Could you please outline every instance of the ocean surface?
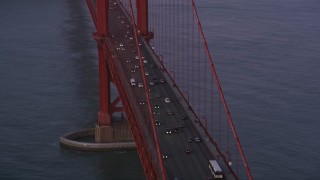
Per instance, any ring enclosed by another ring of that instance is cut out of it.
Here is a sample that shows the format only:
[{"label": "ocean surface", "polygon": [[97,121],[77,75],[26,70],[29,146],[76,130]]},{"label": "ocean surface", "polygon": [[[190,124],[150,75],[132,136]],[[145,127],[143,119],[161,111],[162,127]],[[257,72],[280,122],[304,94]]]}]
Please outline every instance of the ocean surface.
[{"label": "ocean surface", "polygon": [[[94,29],[84,0],[80,1],[68,0],[31,0],[27,1],[11,0],[2,0],[0,4],[0,179],[110,179],[114,180],[131,179],[144,179],[144,174],[137,153],[133,151],[121,151],[101,153],[81,152],[60,148],[58,141],[59,137],[68,132],[93,127],[97,118],[98,106],[97,51],[95,41],[90,37]],[[199,13],[205,33],[233,119],[254,178],[258,180],[281,179],[320,179],[320,52],[320,1],[312,0],[267,0],[263,1],[243,0],[202,0],[197,2]]]}]

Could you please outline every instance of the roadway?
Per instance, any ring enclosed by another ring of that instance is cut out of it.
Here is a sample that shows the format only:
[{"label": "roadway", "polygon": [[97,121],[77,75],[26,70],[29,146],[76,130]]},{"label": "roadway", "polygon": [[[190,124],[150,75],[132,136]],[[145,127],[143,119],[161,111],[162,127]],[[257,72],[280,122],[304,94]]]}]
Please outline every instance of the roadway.
[{"label": "roadway", "polygon": [[[187,110],[176,93],[174,84],[168,76],[166,71],[160,66],[159,62],[151,52],[150,54],[150,49],[144,41],[140,39],[141,46],[140,46],[142,54],[147,63],[144,63],[145,71],[148,72],[147,78],[150,97],[155,119],[160,123],[156,128],[161,151],[167,158],[163,159],[164,163],[169,179],[207,179],[212,176],[208,166],[209,160],[214,159],[212,151],[209,150],[206,140],[199,131],[195,122],[195,117],[191,115],[191,112]],[[141,114],[140,116],[146,118],[150,117],[147,104],[140,105],[140,102],[146,100],[146,96],[144,88],[138,87],[138,83],[143,83],[142,73],[141,72],[140,61],[135,58],[137,55],[133,29],[126,16],[120,9],[116,1],[111,1],[109,7],[109,35],[117,53],[118,58],[128,81],[133,77],[136,81],[136,85],[127,90],[132,91],[135,97],[136,104],[139,108]],[[155,78],[158,81],[163,78],[163,83],[158,83],[154,85],[148,84],[152,81],[155,82]],[[174,128],[179,126],[182,122],[184,127],[179,128],[179,132],[174,132]],[[194,138],[199,137],[202,142],[195,142]],[[172,129],[171,134],[167,134],[167,128]],[[170,103],[165,102],[164,98],[170,98]],[[222,166],[223,171],[227,174],[227,169]],[[186,153],[187,148],[192,152]],[[186,141],[190,137],[192,142]],[[186,118],[182,119],[182,114]],[[159,108],[154,107],[158,104]],[[174,114],[167,114],[171,112]],[[234,179],[228,177],[227,179]]]}]

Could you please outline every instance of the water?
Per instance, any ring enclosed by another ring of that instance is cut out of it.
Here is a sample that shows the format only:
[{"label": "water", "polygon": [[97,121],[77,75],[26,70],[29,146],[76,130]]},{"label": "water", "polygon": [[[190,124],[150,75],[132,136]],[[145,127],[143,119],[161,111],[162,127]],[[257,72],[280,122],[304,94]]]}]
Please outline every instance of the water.
[{"label": "water", "polygon": [[144,179],[144,174],[136,151],[124,152],[90,153],[85,153],[60,149],[58,141],[60,136],[71,131],[93,127],[97,117],[98,108],[97,53],[95,42],[91,39],[92,25],[85,6],[85,1],[61,0],[52,1],[32,0],[27,2],[17,1],[0,1],[0,58],[1,62],[0,69],[0,118],[1,122],[0,131],[0,179]]},{"label": "water", "polygon": [[319,81],[320,63],[320,42],[320,1],[286,0],[248,1],[237,0],[229,1],[210,1],[199,3],[199,9],[202,9],[202,20],[210,22],[204,25],[210,46],[214,51],[214,57],[223,87],[245,152],[255,179],[320,179],[320,154],[319,129],[320,85]]},{"label": "water", "polygon": [[[92,127],[96,119],[98,109],[97,52],[95,43],[90,36],[93,26],[84,1],[61,0],[49,1],[34,0],[24,1],[0,1],[0,122],[0,179],[143,179],[144,175],[136,152],[85,153],[60,149],[58,138],[66,132]],[[237,0],[223,1],[197,1],[205,33],[211,49],[221,82],[246,155],[255,179],[320,179],[320,140],[319,126],[320,88],[319,78],[320,58],[320,2],[313,0],[281,0],[251,1]]]}]

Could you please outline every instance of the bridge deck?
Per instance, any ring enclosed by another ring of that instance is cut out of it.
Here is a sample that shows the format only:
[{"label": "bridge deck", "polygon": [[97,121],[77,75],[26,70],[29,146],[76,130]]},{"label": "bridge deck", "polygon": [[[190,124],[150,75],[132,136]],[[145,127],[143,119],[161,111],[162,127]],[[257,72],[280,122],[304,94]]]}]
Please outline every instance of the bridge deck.
[{"label": "bridge deck", "polygon": [[[164,163],[169,179],[207,179],[212,176],[208,166],[210,160],[215,159],[213,146],[208,143],[203,131],[195,121],[195,116],[188,108],[187,102],[182,98],[165,69],[160,68],[161,64],[154,54],[149,46],[142,40],[138,40],[142,45],[140,46],[142,54],[148,62],[144,64],[145,70],[150,74],[147,76],[148,82],[163,79],[165,83],[160,83],[153,85],[148,85],[150,89],[150,95],[153,111],[155,112],[154,117],[161,123],[157,128],[157,132],[161,149],[164,155],[168,155],[168,159],[164,159]],[[139,107],[140,111],[135,113],[141,113],[140,117],[148,117],[148,110],[146,105],[139,105],[139,100],[146,100],[145,92],[143,88],[139,88],[138,83],[143,82],[140,67],[135,69],[135,66],[139,66],[139,61],[134,58],[139,54],[134,51],[136,47],[134,39],[134,32],[127,15],[119,5],[117,1],[111,1],[109,8],[109,35],[114,47],[123,70],[128,81],[132,78],[136,79],[137,86],[126,90],[132,91]],[[226,179],[235,179],[229,171],[222,161],[219,161],[224,173]],[[167,128],[173,128],[180,125],[180,122],[184,124],[184,128],[180,128],[180,132],[168,134],[166,132]],[[199,143],[194,141],[194,137],[199,137],[202,141]],[[167,104],[163,99],[168,97],[171,101]],[[190,149],[191,153],[186,153],[186,147]],[[188,137],[193,138],[192,142],[187,141]],[[159,105],[159,108],[155,108],[155,105]],[[168,114],[171,110],[174,114]],[[181,119],[184,114],[185,120]],[[134,69],[136,72],[130,72]]]}]

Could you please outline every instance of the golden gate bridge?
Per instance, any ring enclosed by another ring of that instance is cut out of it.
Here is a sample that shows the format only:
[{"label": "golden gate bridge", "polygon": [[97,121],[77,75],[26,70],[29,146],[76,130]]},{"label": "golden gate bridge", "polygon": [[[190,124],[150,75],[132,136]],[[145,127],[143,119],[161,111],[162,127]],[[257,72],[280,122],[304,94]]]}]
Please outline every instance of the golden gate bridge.
[{"label": "golden gate bridge", "polygon": [[[206,179],[221,178],[222,176],[213,176],[214,171],[209,162],[213,160],[219,164],[224,179],[253,179],[222,90],[201,24],[194,0],[94,0],[86,0],[96,30],[93,34],[93,38],[97,41],[99,65],[100,110],[96,127],[96,142],[108,142],[114,139],[115,125],[113,114],[117,112],[123,112],[128,123],[147,179]],[[112,99],[110,95],[110,87],[113,84],[119,92],[116,98]]]}]

